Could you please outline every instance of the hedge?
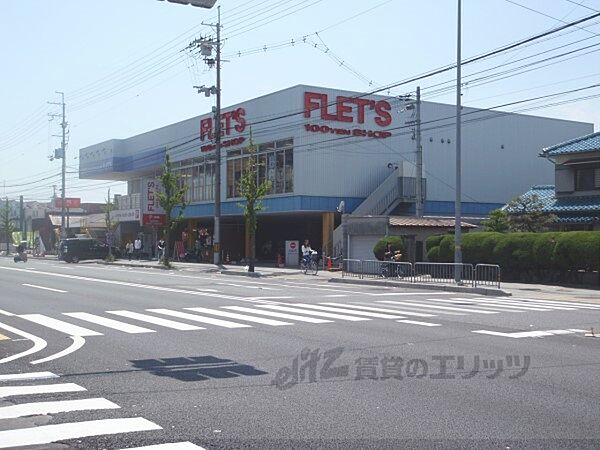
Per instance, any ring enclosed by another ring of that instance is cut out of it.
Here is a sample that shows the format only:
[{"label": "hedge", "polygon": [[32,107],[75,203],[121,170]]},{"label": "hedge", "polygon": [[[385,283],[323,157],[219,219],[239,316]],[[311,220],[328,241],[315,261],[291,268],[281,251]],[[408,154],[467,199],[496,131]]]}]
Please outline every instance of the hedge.
[{"label": "hedge", "polygon": [[[600,231],[574,231],[572,232],[523,233],[500,233],[480,232],[463,234],[462,249],[464,262],[474,264],[484,263],[500,265],[503,271],[525,272],[539,272],[551,270],[564,272],[580,270],[593,271],[600,270]],[[442,235],[427,239],[428,259],[433,262],[452,262],[454,258],[454,235]]]},{"label": "hedge", "polygon": [[398,250],[402,253],[405,254],[405,247],[403,238],[400,236],[386,236],[379,240],[373,248],[373,252],[376,258],[380,261],[384,259],[385,248],[388,243],[391,244],[392,251]]}]

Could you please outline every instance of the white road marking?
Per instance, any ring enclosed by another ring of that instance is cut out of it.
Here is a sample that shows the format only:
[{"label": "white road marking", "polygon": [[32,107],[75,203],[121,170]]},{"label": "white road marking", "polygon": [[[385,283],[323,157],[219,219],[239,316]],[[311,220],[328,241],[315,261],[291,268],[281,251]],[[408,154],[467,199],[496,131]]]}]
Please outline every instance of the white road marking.
[{"label": "white road marking", "polygon": [[165,309],[150,309],[147,311],[155,313],[161,314],[184,319],[197,322],[204,323],[231,329],[236,328],[250,328],[251,325],[242,324],[234,322],[206,317],[173,310]]},{"label": "white road marking", "polygon": [[352,304],[345,304],[329,302],[327,303],[321,303],[325,305],[337,306],[341,306],[345,308],[349,308],[356,309],[373,311],[386,313],[399,314],[408,316],[423,317],[435,317],[435,314],[419,313],[407,311],[388,308],[382,308],[363,306]]},{"label": "white road marking", "polygon": [[[367,295],[378,296],[402,296],[423,295],[427,295],[431,296],[433,294],[430,292],[408,292],[410,293],[402,292],[391,292],[387,293],[371,293]],[[436,292],[435,296],[436,295],[447,295],[454,294],[451,292],[447,292],[441,291],[443,292]]]},{"label": "white road marking", "polygon": [[152,333],[156,331],[153,330],[126,323],[112,319],[99,316],[83,312],[76,312],[74,313],[62,313],[65,315],[86,321],[130,334],[145,333]]},{"label": "white road marking", "polygon": [[498,312],[493,311],[475,310],[477,309],[464,308],[448,307],[444,306],[434,305],[419,303],[413,303],[394,301],[379,301],[379,303],[387,303],[404,305],[409,306],[414,306],[426,308],[445,310],[453,311],[468,312],[482,314],[498,314]]},{"label": "white road marking", "polygon": [[189,308],[184,308],[184,309],[205,314],[210,314],[244,321],[260,323],[266,325],[277,326],[292,325],[292,323],[258,317],[251,316],[229,312],[198,307],[191,307]]},{"label": "white road marking", "polygon": [[101,336],[101,333],[56,319],[40,314],[26,314],[24,315],[19,315],[18,317],[66,334],[70,336]]},{"label": "white road marking", "polygon": [[247,300],[273,300],[288,299],[292,299],[295,297],[289,296],[264,296],[262,297],[249,297],[244,299]]},{"label": "white road marking", "polygon": [[194,288],[199,291],[200,291],[216,293],[219,292],[218,290],[214,289],[196,288]]},{"label": "white road marking", "polygon": [[9,316],[14,316],[15,314],[9,312],[4,310],[0,309],[0,315]]},{"label": "white road marking", "polygon": [[484,306],[487,305],[494,307],[501,308],[508,308],[517,310],[542,311],[550,311],[550,309],[547,309],[541,306],[537,307],[523,306],[517,303],[511,303],[500,301],[493,301],[486,299],[460,298],[452,298],[451,301],[464,301],[473,303]]},{"label": "white road marking", "polygon": [[60,293],[67,293],[68,291],[57,289],[40,286],[36,285],[28,284],[21,284],[24,286],[37,289],[55,292]]},{"label": "white road marking", "polygon": [[310,323],[332,323],[332,321],[323,319],[319,319],[310,317],[302,317],[302,316],[284,313],[280,313],[271,311],[266,311],[250,308],[235,306],[225,306],[224,308],[238,311],[251,313],[273,317],[283,318],[284,319],[293,320]]},{"label": "white road marking", "polygon": [[[498,305],[492,304],[486,305],[476,302],[473,300],[469,300],[470,303],[474,303],[471,305],[463,305],[469,307],[482,308],[482,310],[486,311],[509,312],[524,312],[516,308],[511,308],[510,306],[502,305]],[[420,301],[432,302],[432,304],[438,304],[440,303],[445,304],[449,304],[461,307],[464,306],[459,304],[456,300],[442,299],[427,299]]]},{"label": "white road marking", "polygon": [[398,315],[393,315],[373,312],[356,310],[336,307],[331,307],[319,305],[305,304],[293,304],[295,306],[312,309],[327,311],[335,313],[350,314],[375,318],[388,319],[402,319],[405,317]]},{"label": "white road marking", "polygon": [[280,289],[270,287],[253,285],[247,284],[249,285],[242,285],[230,283],[215,283],[219,285],[238,287],[245,288],[257,289],[272,290],[276,291],[277,290],[282,290]]},{"label": "white road marking", "polygon": [[156,430],[163,428],[141,417],[132,418],[94,420],[81,422],[47,425],[36,427],[5,431],[0,431],[0,448],[7,448],[21,446],[26,446],[48,444],[53,442],[102,435],[111,435],[123,433]]},{"label": "white road marking", "polygon": [[13,396],[32,395],[53,393],[76,392],[86,391],[86,389],[74,383],[62,383],[60,384],[40,385],[20,386],[0,387],[0,398],[12,397]]},{"label": "white road marking", "polygon": [[581,302],[556,301],[549,300],[535,299],[522,298],[518,298],[510,297],[515,300],[520,300],[524,301],[528,303],[530,302],[534,303],[554,305],[560,306],[573,307],[588,309],[600,309],[600,305]]},{"label": "white road marking", "polygon": [[61,358],[78,350],[85,344],[85,339],[80,336],[71,336],[73,343],[67,348],[62,351],[55,354],[42,359],[36,360],[30,363],[34,365],[43,363]]},{"label": "white road marking", "polygon": [[397,320],[397,322],[409,324],[419,325],[429,327],[434,327],[441,326],[441,324],[425,322],[409,320]]},{"label": "white road marking", "polygon": [[146,322],[165,327],[182,331],[203,330],[206,328],[200,327],[167,319],[162,318],[140,313],[128,311],[107,311],[108,313],[117,315],[141,321]]},{"label": "white road marking", "polygon": [[346,294],[333,294],[331,295],[326,295],[323,297],[329,298],[348,297],[348,295]]},{"label": "white road marking", "polygon": [[202,447],[200,447],[190,442],[180,442],[176,443],[170,443],[153,445],[123,449],[124,450],[143,450],[141,449],[148,450],[206,450]]},{"label": "white road marking", "polygon": [[0,375],[0,382],[11,381],[18,381],[31,380],[44,379],[59,378],[59,376],[51,372],[43,371],[45,372],[36,372],[13,374],[8,374]]},{"label": "white road marking", "polygon": [[68,412],[93,410],[117,409],[121,407],[103,398],[93,398],[91,399],[71,400],[28,403],[9,406],[0,408],[0,419],[9,419],[29,416],[53,414]]},{"label": "white road marking", "polygon": [[565,330],[557,330],[537,331],[515,332],[509,333],[492,331],[488,330],[477,330],[471,331],[474,333],[490,335],[503,337],[514,338],[542,337],[565,334],[583,333],[587,330],[573,329],[569,329]]},{"label": "white road marking", "polygon": [[577,308],[573,306],[561,306],[546,304],[539,304],[529,303],[521,301],[515,300],[503,300],[483,298],[476,298],[473,300],[485,303],[493,303],[510,305],[514,305],[519,307],[532,309],[543,310],[576,310]]},{"label": "white road marking", "polygon": [[24,338],[32,341],[34,345],[29,349],[23,352],[13,355],[12,355],[0,360],[0,364],[10,362],[32,354],[36,353],[42,350],[47,346],[47,342],[43,339],[10,326],[2,323],[0,323],[0,328],[8,331],[18,335]]},{"label": "white road marking", "polygon": [[[360,321],[371,320],[371,319],[346,315],[336,314],[324,312],[318,312],[313,310],[309,310],[286,306],[272,305],[256,305],[257,307],[262,308],[273,309],[281,311],[324,317],[335,319],[345,320],[352,321]],[[291,306],[295,306],[295,304],[291,304]]]}]

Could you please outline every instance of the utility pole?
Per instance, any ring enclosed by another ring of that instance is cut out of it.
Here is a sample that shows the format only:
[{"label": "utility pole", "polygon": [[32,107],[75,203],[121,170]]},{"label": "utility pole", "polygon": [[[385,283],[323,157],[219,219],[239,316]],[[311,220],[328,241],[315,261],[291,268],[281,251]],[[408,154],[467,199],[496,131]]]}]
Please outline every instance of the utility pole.
[{"label": "utility pole", "polygon": [[24,200],[23,195],[20,195],[19,202],[19,219],[21,236],[21,240],[25,240],[26,239],[25,228],[25,221],[24,204]]},{"label": "utility pole", "polygon": [[462,264],[461,231],[461,223],[462,219],[461,206],[462,197],[461,192],[461,0],[458,0],[457,29],[457,69],[456,92],[456,184],[455,188],[456,192],[455,203],[455,253],[454,257],[455,267],[455,281],[460,285],[462,277],[462,267],[457,264]]},{"label": "utility pole", "polygon": [[423,217],[423,198],[422,191],[423,169],[423,158],[421,138],[421,103],[420,88],[418,85],[416,92],[416,217]]},{"label": "utility pole", "polygon": [[62,115],[51,114],[50,117],[61,117],[61,126],[62,130],[61,141],[61,147],[60,152],[55,152],[54,159],[62,158],[62,181],[61,204],[61,237],[62,239],[66,238],[66,212],[65,208],[66,186],[66,131],[67,127],[66,116],[66,107],[64,99],[64,92],[55,92],[61,95],[61,102],[47,102],[50,104],[62,106]]},{"label": "utility pole", "polygon": [[[216,66],[216,86],[209,87],[203,86],[194,86],[199,93],[203,93],[208,97],[212,94],[216,96],[216,107],[212,110],[214,111],[215,147],[215,193],[213,247],[213,254],[214,264],[221,265],[221,155],[221,80],[221,22],[220,5],[218,8],[218,19],[217,24],[212,24],[202,23],[202,24],[216,28],[216,41],[205,38],[195,39],[188,47],[188,49],[197,48],[201,49],[201,54],[210,68]],[[216,51],[216,59],[211,58],[213,47]]]}]

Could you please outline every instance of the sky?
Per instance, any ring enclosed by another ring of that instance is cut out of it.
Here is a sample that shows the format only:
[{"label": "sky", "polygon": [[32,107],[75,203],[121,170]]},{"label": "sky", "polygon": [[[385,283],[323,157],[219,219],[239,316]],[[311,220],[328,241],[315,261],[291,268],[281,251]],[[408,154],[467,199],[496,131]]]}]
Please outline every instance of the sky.
[{"label": "sky", "polygon": [[[48,158],[60,144],[60,119],[47,116],[60,113],[58,92],[64,91],[69,134],[67,152],[67,197],[81,197],[83,201],[104,201],[109,187],[112,194],[125,192],[124,183],[77,179],[79,149],[113,138],[125,138],[211,111],[214,100],[197,94],[193,86],[214,84],[215,74],[184,50],[193,39],[213,32],[202,24],[216,21],[216,9],[209,10],[154,0],[30,0],[2,2],[0,17],[0,51],[3,61],[0,79],[3,106],[0,113],[0,196],[14,199],[23,194],[26,200],[48,201],[60,188],[60,161]],[[223,107],[298,84],[308,84],[361,92],[369,92],[455,62],[457,0],[361,0],[217,0],[222,12],[224,65],[222,72]],[[501,108],[505,110],[593,123],[598,131],[600,122],[600,85],[600,63],[600,17],[542,40],[463,67],[463,105],[488,108],[559,92],[563,95]],[[599,12],[600,0],[462,0],[462,49],[463,60]],[[454,70],[442,74],[380,92],[385,95],[409,94],[420,84],[424,100],[454,104]],[[445,92],[431,86],[447,81]],[[496,77],[474,80],[489,74]]]}]

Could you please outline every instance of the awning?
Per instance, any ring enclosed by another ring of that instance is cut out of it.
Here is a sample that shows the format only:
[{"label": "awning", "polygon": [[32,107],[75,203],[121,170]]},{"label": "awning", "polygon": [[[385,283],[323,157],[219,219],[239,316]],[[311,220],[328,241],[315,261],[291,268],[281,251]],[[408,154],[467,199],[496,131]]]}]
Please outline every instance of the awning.
[{"label": "awning", "polygon": [[[389,226],[406,227],[428,227],[451,228],[455,226],[455,218],[431,217],[419,217],[421,218],[406,216],[389,216]],[[461,222],[461,228],[477,228],[477,226],[466,222]]]}]

